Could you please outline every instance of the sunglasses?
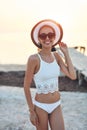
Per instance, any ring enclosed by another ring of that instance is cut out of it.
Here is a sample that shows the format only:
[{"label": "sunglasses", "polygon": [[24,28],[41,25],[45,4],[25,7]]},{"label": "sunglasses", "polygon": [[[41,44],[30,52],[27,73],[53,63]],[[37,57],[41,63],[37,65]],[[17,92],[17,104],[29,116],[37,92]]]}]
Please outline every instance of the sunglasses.
[{"label": "sunglasses", "polygon": [[55,33],[49,32],[48,34],[42,33],[43,34],[39,34],[39,37],[41,40],[45,40],[47,37],[47,35],[49,39],[55,38]]}]

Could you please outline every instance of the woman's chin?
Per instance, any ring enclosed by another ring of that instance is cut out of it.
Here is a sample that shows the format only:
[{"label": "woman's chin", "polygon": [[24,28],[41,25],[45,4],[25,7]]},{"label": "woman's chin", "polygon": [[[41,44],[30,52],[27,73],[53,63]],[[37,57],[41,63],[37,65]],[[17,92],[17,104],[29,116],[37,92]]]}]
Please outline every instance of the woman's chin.
[{"label": "woman's chin", "polygon": [[52,44],[50,43],[44,43],[44,46],[47,47],[52,47]]}]

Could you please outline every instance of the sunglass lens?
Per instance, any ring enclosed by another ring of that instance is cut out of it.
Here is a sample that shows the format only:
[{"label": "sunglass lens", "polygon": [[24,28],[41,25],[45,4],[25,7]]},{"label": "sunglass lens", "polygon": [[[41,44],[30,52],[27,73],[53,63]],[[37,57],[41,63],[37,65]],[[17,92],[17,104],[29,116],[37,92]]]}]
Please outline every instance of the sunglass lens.
[{"label": "sunglass lens", "polygon": [[47,38],[45,37],[48,36],[44,33],[43,33],[39,35],[39,38],[43,40]]},{"label": "sunglass lens", "polygon": [[48,32],[50,33],[47,34],[43,33],[39,35],[39,38],[43,40],[45,40],[48,35],[49,40],[50,39],[51,39],[55,37],[55,33]]},{"label": "sunglass lens", "polygon": [[48,37],[51,39],[55,37],[55,33],[48,33]]}]

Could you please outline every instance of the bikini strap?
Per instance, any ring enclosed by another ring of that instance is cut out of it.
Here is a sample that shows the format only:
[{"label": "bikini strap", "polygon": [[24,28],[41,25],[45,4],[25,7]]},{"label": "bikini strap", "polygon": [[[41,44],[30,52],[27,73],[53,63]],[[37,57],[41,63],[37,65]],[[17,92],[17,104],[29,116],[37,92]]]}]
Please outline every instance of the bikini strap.
[{"label": "bikini strap", "polygon": [[39,57],[40,61],[42,60],[40,55],[41,54],[37,53],[38,57]]}]

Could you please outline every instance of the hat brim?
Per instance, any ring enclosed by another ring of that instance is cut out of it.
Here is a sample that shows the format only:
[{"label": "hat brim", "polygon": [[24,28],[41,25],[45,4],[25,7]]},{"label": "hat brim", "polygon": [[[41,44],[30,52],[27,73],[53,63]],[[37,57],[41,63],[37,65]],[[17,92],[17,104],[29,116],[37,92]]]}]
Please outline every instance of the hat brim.
[{"label": "hat brim", "polygon": [[31,33],[31,38],[34,44],[39,48],[41,48],[40,43],[39,45],[38,35],[40,28],[44,26],[44,25],[48,25],[52,27],[54,29],[56,37],[55,35],[55,39],[53,45],[54,47],[57,43],[58,45],[58,42],[60,42],[63,36],[63,30],[60,24],[52,20],[46,19],[47,20],[43,20],[39,22],[32,28]]}]

